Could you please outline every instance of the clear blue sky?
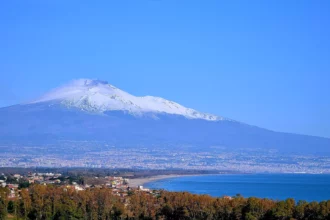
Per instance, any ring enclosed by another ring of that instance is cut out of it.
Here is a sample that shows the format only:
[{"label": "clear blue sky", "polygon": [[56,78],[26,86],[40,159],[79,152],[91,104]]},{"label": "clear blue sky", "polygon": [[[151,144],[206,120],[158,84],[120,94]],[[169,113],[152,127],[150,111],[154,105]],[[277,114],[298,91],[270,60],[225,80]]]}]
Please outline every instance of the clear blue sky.
[{"label": "clear blue sky", "polygon": [[107,80],[112,84],[135,95],[151,95],[160,96],[199,110],[216,114],[273,130],[330,137],[330,1],[326,0],[313,1],[295,0],[244,1],[194,0],[130,0],[104,1],[62,0],[50,1],[40,0],[20,0],[0,1],[0,106],[11,105],[35,98],[50,89],[75,78],[95,78]]}]

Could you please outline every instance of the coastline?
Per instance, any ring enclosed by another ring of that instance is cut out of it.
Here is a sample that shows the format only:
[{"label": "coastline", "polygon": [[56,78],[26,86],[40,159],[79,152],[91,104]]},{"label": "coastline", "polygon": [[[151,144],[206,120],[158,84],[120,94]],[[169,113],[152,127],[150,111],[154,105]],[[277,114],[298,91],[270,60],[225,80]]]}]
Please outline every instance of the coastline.
[{"label": "coastline", "polygon": [[171,174],[167,175],[159,175],[146,177],[133,179],[129,179],[129,187],[135,188],[139,186],[143,186],[148,183],[151,182],[159,180],[173,178],[185,176],[193,176],[191,175],[182,175],[174,174]]},{"label": "coastline", "polygon": [[202,176],[217,175],[222,175],[225,173],[204,173],[206,174],[201,173],[198,173],[194,174],[172,174],[154,175],[145,177],[141,177],[132,179],[129,179],[128,187],[136,188],[139,186],[143,186],[148,183],[164,179],[176,178],[179,177],[198,176]]}]

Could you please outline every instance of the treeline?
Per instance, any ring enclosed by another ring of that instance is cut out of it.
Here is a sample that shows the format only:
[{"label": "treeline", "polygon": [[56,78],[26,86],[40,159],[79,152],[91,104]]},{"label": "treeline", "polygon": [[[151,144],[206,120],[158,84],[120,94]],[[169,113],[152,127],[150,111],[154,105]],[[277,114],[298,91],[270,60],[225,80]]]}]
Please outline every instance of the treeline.
[{"label": "treeline", "polygon": [[8,192],[7,188],[0,188],[0,219],[6,219],[8,215],[13,216],[17,219],[84,219],[88,220],[133,219],[166,219],[170,220],[191,219],[249,220],[263,219],[268,220],[283,220],[306,219],[317,220],[330,219],[330,201],[319,202],[310,202],[300,201],[297,203],[292,199],[288,199],[284,201],[275,201],[267,199],[251,198],[245,198],[238,196],[231,198],[216,198],[205,195],[196,195],[184,192],[174,192],[160,191],[152,193],[140,191],[132,191],[125,197],[114,195],[112,189],[89,189],[82,191],[77,191],[69,187],[59,187],[39,185],[33,185],[28,188],[21,190],[19,198],[15,199],[7,199]]}]

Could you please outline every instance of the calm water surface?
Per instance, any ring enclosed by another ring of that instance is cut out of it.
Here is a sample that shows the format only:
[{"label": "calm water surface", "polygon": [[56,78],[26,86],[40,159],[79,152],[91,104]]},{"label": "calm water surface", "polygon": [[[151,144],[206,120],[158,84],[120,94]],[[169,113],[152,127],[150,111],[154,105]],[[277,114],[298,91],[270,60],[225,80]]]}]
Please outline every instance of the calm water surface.
[{"label": "calm water surface", "polygon": [[237,194],[240,194],[245,197],[251,197],[251,196],[263,198],[278,199],[282,200],[288,198],[293,198],[298,201],[299,200],[315,201],[330,200],[330,175],[320,174],[315,175],[311,174],[227,174],[225,175],[214,175],[192,176],[179,177],[160,180],[145,184],[145,187],[155,189],[165,189],[171,191],[186,191],[198,194],[208,194],[214,196],[222,196],[226,195],[233,196]]}]

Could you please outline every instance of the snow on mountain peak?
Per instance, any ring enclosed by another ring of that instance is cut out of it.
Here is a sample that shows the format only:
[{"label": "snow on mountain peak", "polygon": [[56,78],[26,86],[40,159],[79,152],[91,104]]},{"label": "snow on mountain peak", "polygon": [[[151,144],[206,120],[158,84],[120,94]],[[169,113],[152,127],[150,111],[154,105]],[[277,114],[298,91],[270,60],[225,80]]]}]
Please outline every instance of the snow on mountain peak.
[{"label": "snow on mountain peak", "polygon": [[144,113],[163,113],[181,115],[187,118],[194,119],[202,119],[212,121],[224,120],[224,118],[209,114],[199,112],[193,109],[187,108],[175,102],[158,97],[149,96],[139,97],[134,96],[111,85],[107,81],[86,79],[77,79],[79,80],[74,80],[63,86],[57,88],[44,95],[39,99],[32,102],[29,104],[37,103],[55,101],[60,103],[68,107],[75,107],[85,111],[102,113],[102,112],[115,110],[126,111],[134,115],[141,115]]}]

